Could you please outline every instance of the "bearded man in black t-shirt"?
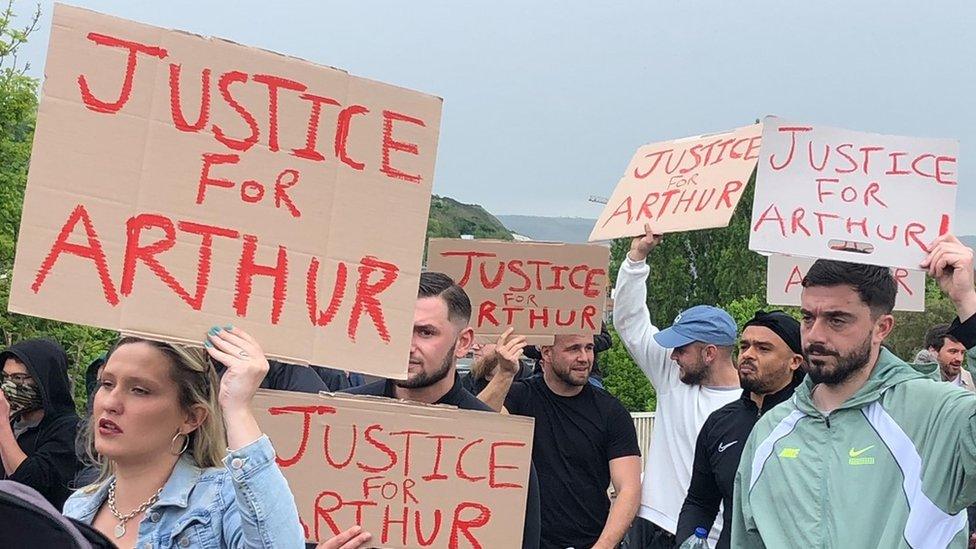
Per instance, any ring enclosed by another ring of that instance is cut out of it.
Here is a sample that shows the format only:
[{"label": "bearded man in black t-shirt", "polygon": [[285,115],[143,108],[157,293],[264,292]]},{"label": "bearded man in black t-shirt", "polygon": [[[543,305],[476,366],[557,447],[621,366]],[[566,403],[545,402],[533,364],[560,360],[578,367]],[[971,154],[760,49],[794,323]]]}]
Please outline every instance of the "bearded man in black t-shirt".
[{"label": "bearded man in black t-shirt", "polygon": [[[542,522],[541,545],[544,549],[588,548],[607,549],[617,547],[633,520],[640,502],[641,474],[640,452],[632,419],[621,403],[606,391],[588,383],[594,359],[593,335],[558,335],[551,346],[542,347],[543,375],[512,383],[516,369],[499,370],[480,397],[493,408],[535,418],[533,458],[540,484]],[[606,490],[612,482],[617,496],[612,506]]]}]

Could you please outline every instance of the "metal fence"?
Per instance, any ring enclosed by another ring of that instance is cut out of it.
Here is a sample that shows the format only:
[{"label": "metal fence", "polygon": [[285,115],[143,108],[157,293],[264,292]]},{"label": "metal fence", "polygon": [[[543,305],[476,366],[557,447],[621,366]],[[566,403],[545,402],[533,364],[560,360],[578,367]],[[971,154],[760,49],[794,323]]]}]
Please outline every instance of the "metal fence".
[{"label": "metal fence", "polygon": [[654,425],[655,412],[639,412],[630,414],[632,418],[637,434],[638,441],[641,452],[642,471],[648,450]]}]

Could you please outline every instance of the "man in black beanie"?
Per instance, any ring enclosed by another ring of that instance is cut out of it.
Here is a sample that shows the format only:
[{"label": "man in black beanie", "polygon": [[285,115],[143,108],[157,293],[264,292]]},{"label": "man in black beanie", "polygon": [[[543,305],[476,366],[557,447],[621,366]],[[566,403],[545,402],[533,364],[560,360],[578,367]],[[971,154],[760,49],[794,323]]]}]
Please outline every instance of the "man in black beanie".
[{"label": "man in black beanie", "polygon": [[681,510],[675,538],[679,543],[693,535],[696,528],[703,527],[709,531],[719,510],[719,503],[724,504],[724,525],[716,549],[730,548],[732,509],[735,476],[739,463],[742,449],[754,425],[762,414],[791,397],[795,388],[803,378],[803,361],[799,322],[782,311],[760,312],[744,326],[740,340],[737,365],[740,384],[743,389],[741,398],[713,412],[704,423],[697,440],[692,477],[687,495]]}]

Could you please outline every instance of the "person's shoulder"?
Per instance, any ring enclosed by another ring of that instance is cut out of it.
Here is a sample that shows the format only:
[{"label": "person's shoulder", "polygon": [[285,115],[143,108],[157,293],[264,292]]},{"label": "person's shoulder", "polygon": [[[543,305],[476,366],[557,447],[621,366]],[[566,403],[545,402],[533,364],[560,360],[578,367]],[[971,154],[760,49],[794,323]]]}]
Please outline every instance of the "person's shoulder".
[{"label": "person's shoulder", "polygon": [[81,426],[81,420],[77,414],[73,412],[51,416],[45,416],[40,423],[35,427],[37,435],[37,444],[44,444],[59,440],[73,449],[75,445],[78,431]]},{"label": "person's shoulder", "polygon": [[462,389],[458,400],[457,407],[463,410],[471,410],[495,412],[492,408],[483,402],[470,392],[464,389]]},{"label": "person's shoulder", "polygon": [[794,396],[774,407],[758,418],[752,430],[753,437],[761,437],[765,438],[775,428],[781,423],[789,419],[794,424],[807,414],[800,411],[796,403]]},{"label": "person's shoulder", "polygon": [[387,381],[382,379],[377,381],[354,387],[346,388],[338,392],[342,393],[360,395],[385,396]]},{"label": "person's shoulder", "polygon": [[96,506],[100,506],[107,490],[108,478],[79,488],[69,495],[63,506],[63,514],[68,517],[77,519],[84,515]]},{"label": "person's shoulder", "polygon": [[629,413],[621,401],[607,390],[588,383],[583,390],[590,392],[600,408],[606,411],[616,413],[621,412]]},{"label": "person's shoulder", "polygon": [[711,413],[706,420],[705,424],[721,422],[732,416],[742,413],[745,407],[742,398],[738,398],[722,406]]}]

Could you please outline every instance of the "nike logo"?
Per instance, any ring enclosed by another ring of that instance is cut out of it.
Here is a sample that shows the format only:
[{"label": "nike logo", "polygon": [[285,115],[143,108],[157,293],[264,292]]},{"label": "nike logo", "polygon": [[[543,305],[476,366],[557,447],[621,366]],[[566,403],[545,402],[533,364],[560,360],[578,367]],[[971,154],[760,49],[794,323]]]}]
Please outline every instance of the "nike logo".
[{"label": "nike logo", "polygon": [[725,444],[720,443],[718,446],[718,452],[722,453],[723,452],[728,448],[736,444],[738,442],[737,440],[729,443]]},{"label": "nike logo", "polygon": [[863,449],[857,451],[853,448],[850,449],[849,453],[849,457],[852,458],[856,458],[874,447],[874,444]]}]

